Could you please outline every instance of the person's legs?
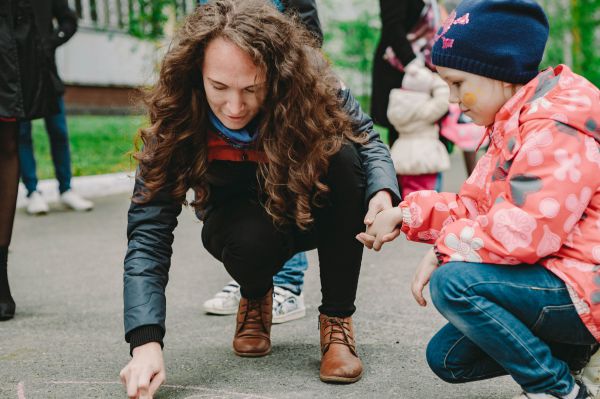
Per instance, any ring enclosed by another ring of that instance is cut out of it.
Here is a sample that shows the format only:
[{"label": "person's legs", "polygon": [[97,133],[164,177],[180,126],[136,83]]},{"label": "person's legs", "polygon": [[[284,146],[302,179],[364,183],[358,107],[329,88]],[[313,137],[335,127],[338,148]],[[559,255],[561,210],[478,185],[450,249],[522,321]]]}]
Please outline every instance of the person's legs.
[{"label": "person's legs", "polygon": [[322,356],[320,371],[320,379],[325,382],[351,383],[360,379],[362,375],[362,364],[357,354],[354,336],[352,316],[355,310],[354,302],[356,294],[362,258],[363,246],[354,237],[364,229],[365,201],[365,177],[359,155],[354,145],[343,145],[341,150],[331,158],[329,168],[324,180],[330,189],[326,206],[315,210],[315,231],[319,256],[322,297],[322,304],[319,308],[320,339]]},{"label": "person's legs", "polygon": [[299,252],[289,259],[277,273],[273,278],[274,287],[273,304],[273,324],[283,323],[295,320],[306,316],[306,309],[302,292],[304,280],[304,274],[309,265],[305,252]]},{"label": "person's legs", "polygon": [[320,273],[323,299],[319,311],[327,316],[342,317],[349,317],[355,312],[354,302],[356,294],[362,258],[363,245],[355,239],[356,235],[364,230],[365,200],[365,178],[358,152],[353,145],[345,144],[339,152],[331,158],[329,167],[325,180],[330,189],[326,207],[315,209],[315,221],[317,245],[319,257]]},{"label": "person's legs", "polygon": [[[273,304],[273,324],[283,323],[295,320],[304,317],[306,313],[302,292],[304,280],[304,273],[308,266],[308,261],[304,252],[300,252],[291,257],[277,273],[273,278],[274,287]],[[240,286],[234,279],[228,283],[217,293],[211,298],[207,300],[203,303],[203,308],[208,314],[225,315],[234,314],[237,312],[240,299]]]},{"label": "person's legs", "polygon": [[71,162],[69,141],[64,102],[62,95],[58,100],[59,108],[59,113],[44,118],[46,130],[49,136],[50,141],[51,153],[56,177],[59,183],[59,190],[61,194],[71,189]]},{"label": "person's legs", "polygon": [[435,271],[431,279],[431,298],[436,307],[453,327],[445,327],[432,340],[427,352],[427,358],[434,372],[446,381],[465,382],[501,375],[501,369],[506,370],[525,391],[531,393],[550,393],[560,397],[570,393],[575,385],[567,363],[554,356],[551,346],[553,342],[574,345],[591,345],[596,341],[580,320],[564,283],[544,267],[537,265],[508,266],[457,262],[450,262]]},{"label": "person's legs", "polygon": [[302,292],[304,281],[304,274],[308,267],[308,261],[305,252],[301,252],[296,254],[286,262],[273,278],[274,285],[281,287],[298,295]]},{"label": "person's legs", "polygon": [[[426,356],[429,366],[436,375],[443,380],[450,383],[463,383],[487,379],[508,374],[506,370],[449,322],[431,339],[427,347]],[[547,342],[553,356],[566,362],[572,372],[580,371],[590,358],[594,345],[577,345],[552,342]]]},{"label": "person's legs", "polygon": [[270,217],[261,205],[247,198],[236,198],[218,206],[211,211],[204,223],[202,238],[205,248],[216,258],[222,262],[232,278],[240,284],[242,296],[248,298],[260,298],[272,287],[274,274],[291,255],[290,241],[285,234],[277,230]]},{"label": "person's legs", "polygon": [[49,210],[48,205],[42,195],[37,190],[38,180],[36,170],[36,164],[32,136],[32,121],[23,121],[19,123],[19,161],[21,173],[21,179],[27,190],[27,213],[34,215],[46,214]]},{"label": "person's legs", "polygon": [[18,140],[18,124],[15,122],[0,122],[0,239],[0,321],[9,319],[14,316],[15,308],[15,304],[10,291],[7,273],[7,263],[8,249],[11,239],[17,198],[19,177]]},{"label": "person's legs", "polygon": [[59,109],[58,113],[45,118],[45,125],[50,140],[51,154],[54,166],[55,175],[59,183],[59,189],[61,202],[66,206],[74,210],[81,211],[87,211],[93,209],[93,202],[83,198],[71,189],[72,170],[71,165],[71,157],[69,140],[64,101],[63,97],[59,97],[58,101]]},{"label": "person's legs", "polygon": [[233,348],[236,355],[251,357],[264,356],[271,351],[270,332],[272,319],[273,283],[273,275],[292,254],[290,237],[276,228],[271,218],[261,205],[248,198],[239,197],[218,205],[206,218],[202,232],[202,242],[209,252],[223,263],[230,275],[240,284],[242,296],[238,307],[236,330],[233,341]]},{"label": "person's legs", "polygon": [[36,163],[34,153],[32,135],[32,121],[23,121],[19,123],[19,142],[18,146],[21,178],[27,190],[29,196],[35,191],[37,190],[37,185],[38,181],[36,171]]},{"label": "person's legs", "polygon": [[436,333],[427,346],[426,356],[428,364],[434,373],[443,380],[450,383],[457,383],[468,382],[491,378],[507,374],[505,370],[479,347],[470,340],[461,332],[450,323],[449,323]]}]

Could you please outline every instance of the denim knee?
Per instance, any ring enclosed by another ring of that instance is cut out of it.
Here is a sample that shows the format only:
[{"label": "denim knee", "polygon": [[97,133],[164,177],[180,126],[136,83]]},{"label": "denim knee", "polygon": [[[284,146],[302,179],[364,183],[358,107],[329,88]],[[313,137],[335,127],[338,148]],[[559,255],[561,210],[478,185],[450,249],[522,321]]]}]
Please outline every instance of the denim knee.
[{"label": "denim knee", "polygon": [[426,353],[426,359],[428,364],[430,368],[433,372],[437,376],[444,381],[450,383],[459,383],[461,382],[446,365],[445,362],[446,355],[437,341],[436,334],[430,341],[427,346]]},{"label": "denim knee", "polygon": [[430,291],[432,302],[443,315],[452,309],[452,303],[464,295],[464,291],[467,285],[465,279],[468,269],[471,265],[465,262],[449,262],[435,270],[430,279]]}]

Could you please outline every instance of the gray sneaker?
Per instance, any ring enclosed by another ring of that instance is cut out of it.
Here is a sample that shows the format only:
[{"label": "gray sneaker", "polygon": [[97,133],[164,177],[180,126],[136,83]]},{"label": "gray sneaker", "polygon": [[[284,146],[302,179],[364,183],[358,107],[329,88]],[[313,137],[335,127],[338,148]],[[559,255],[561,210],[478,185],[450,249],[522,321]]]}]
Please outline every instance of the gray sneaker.
[{"label": "gray sneaker", "polygon": [[297,295],[290,291],[275,285],[273,293],[273,313],[272,324],[278,324],[283,323],[304,317],[306,313],[306,309],[304,303],[303,294]]}]

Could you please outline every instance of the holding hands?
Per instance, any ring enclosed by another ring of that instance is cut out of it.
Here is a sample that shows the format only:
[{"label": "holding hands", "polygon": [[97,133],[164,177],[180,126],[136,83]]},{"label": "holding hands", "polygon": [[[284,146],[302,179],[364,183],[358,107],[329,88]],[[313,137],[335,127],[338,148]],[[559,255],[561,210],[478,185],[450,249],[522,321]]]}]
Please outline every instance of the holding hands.
[{"label": "holding hands", "polygon": [[[400,235],[402,223],[402,213],[400,207],[388,207],[378,212],[373,212],[372,217],[370,211],[365,218],[365,223],[367,227],[366,231],[359,234],[355,237],[369,249],[380,250],[384,243],[392,241]],[[417,303],[421,306],[426,306],[427,302],[423,296],[423,290],[430,280],[431,276],[438,266],[438,260],[432,247],[425,255],[420,262],[415,273],[411,286],[411,291]]]},{"label": "holding hands", "polygon": [[391,207],[376,214],[375,220],[368,224],[366,232],[360,233],[356,237],[360,242],[368,248],[379,251],[384,243],[392,241],[399,236],[401,231],[402,217],[401,209],[397,207]]}]

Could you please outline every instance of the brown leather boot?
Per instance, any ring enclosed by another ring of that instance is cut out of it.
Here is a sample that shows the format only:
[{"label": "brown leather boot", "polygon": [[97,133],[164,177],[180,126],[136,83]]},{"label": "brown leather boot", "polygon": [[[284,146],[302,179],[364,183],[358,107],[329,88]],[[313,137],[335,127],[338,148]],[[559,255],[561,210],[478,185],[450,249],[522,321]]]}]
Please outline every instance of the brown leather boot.
[{"label": "brown leather boot", "polygon": [[236,330],[233,342],[233,348],[236,355],[244,357],[257,357],[264,356],[270,353],[271,349],[270,333],[272,322],[272,301],[273,289],[271,288],[263,298],[257,299],[249,299],[242,297],[238,308]]},{"label": "brown leather boot", "polygon": [[320,378],[323,382],[346,383],[352,383],[358,381],[362,375],[362,364],[357,354],[352,321],[351,317],[342,318],[340,317],[332,317],[320,314],[319,318],[321,351],[322,355],[320,371]]}]

